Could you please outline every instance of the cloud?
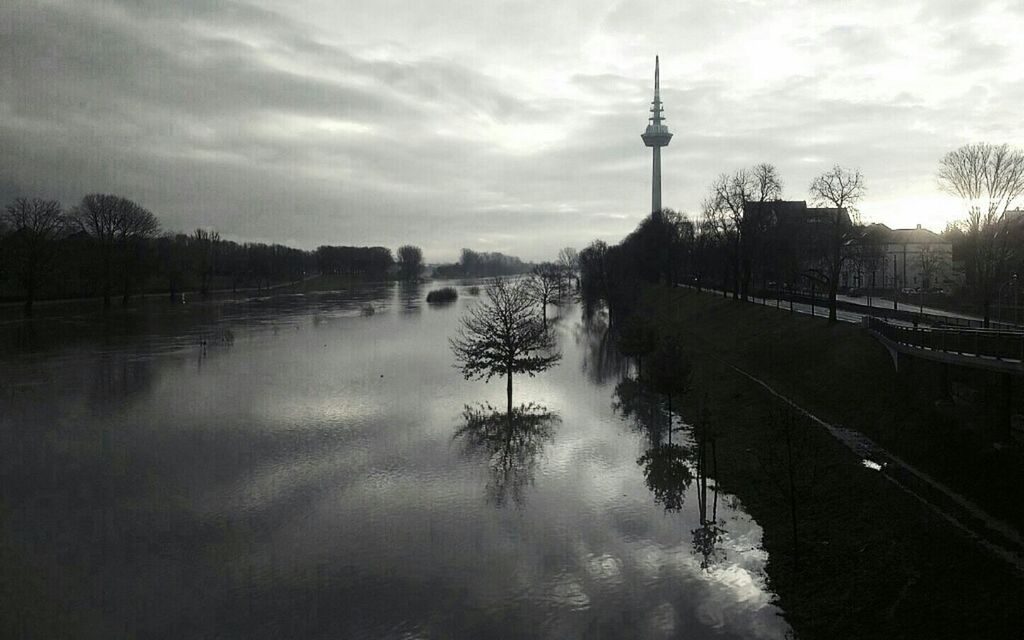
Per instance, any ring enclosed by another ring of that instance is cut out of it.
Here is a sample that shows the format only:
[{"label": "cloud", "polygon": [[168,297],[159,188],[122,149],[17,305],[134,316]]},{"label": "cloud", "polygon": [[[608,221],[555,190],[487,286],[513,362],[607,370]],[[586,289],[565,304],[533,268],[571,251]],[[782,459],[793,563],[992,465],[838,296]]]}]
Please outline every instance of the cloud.
[{"label": "cloud", "polygon": [[1024,24],[1020,10],[1008,3],[869,3],[865,5],[741,2],[672,7],[652,2],[539,5],[515,2],[369,3],[109,0],[102,2],[13,2],[0,9],[0,142],[8,152],[0,166],[0,197],[39,194],[73,203],[89,191],[116,192],[138,200],[156,212],[168,229],[216,226],[225,236],[296,243],[421,244],[431,260],[454,258],[461,246],[485,246],[535,259],[549,257],[562,245],[582,246],[596,236],[615,242],[644,215],[649,198],[649,153],[639,140],[650,98],[652,53],[661,52],[663,96],[674,138],[663,159],[665,204],[695,212],[710,180],[718,173],[765,159],[780,165],[789,197],[802,198],[813,174],[836,162],[861,166],[869,182],[869,208],[885,219],[884,203],[900,201],[904,216],[916,196],[934,197],[933,167],[944,151],[977,137],[1019,144],[1024,130],[1016,113],[1024,92],[1018,65],[1024,44],[997,36]]}]

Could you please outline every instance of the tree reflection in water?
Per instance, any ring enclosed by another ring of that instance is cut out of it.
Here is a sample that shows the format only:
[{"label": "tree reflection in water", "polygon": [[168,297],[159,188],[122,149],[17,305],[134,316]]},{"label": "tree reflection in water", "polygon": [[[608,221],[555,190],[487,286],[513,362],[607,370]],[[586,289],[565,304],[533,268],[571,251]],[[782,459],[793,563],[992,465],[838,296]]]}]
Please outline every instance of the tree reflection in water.
[{"label": "tree reflection in water", "polygon": [[487,487],[488,500],[497,506],[504,506],[510,497],[517,506],[523,503],[525,486],[532,484],[538,458],[545,444],[552,439],[554,426],[560,422],[558,415],[539,405],[529,403],[513,408],[511,412],[500,411],[488,404],[465,407],[462,423],[454,434],[453,439],[462,441],[465,455],[469,457],[483,457],[488,460],[490,475]]},{"label": "tree reflection in water", "polygon": [[684,504],[685,494],[693,479],[693,474],[688,461],[691,451],[677,444],[663,443],[646,451],[636,462],[644,467],[645,483],[654,495],[655,501],[663,506],[666,511],[680,511]]},{"label": "tree reflection in water", "polygon": [[403,280],[398,283],[398,297],[402,313],[406,314],[419,313],[421,310],[424,285],[422,281],[416,280]]},{"label": "tree reflection in water", "polygon": [[682,509],[686,492],[693,480],[693,471],[690,462],[694,452],[688,447],[673,442],[673,430],[662,408],[659,396],[646,385],[634,379],[626,377],[615,386],[613,408],[624,417],[631,420],[634,429],[645,434],[651,446],[636,462],[644,468],[645,483],[654,495],[656,502],[669,511],[678,511]]},{"label": "tree reflection in water", "polygon": [[720,545],[726,532],[717,518],[718,501],[716,440],[706,412],[702,410],[701,416],[696,425],[684,427],[697,444],[673,443],[674,435],[680,428],[669,429],[669,421],[662,404],[662,396],[640,381],[625,376],[615,387],[613,407],[637,431],[646,436],[650,446],[636,463],[644,468],[645,484],[652,493],[656,502],[669,512],[678,512],[683,509],[687,492],[695,479],[699,527],[691,530],[693,551],[701,556],[700,566],[707,571],[724,559],[725,555]]},{"label": "tree reflection in water", "polygon": [[588,312],[585,306],[581,322],[574,331],[575,342],[582,347],[583,355],[581,362],[581,369],[588,379],[597,384],[602,384],[627,374],[628,363],[618,350],[608,322],[607,312],[602,309],[592,309]]},{"label": "tree reflection in water", "polygon": [[666,435],[667,427],[667,421],[662,414],[662,409],[659,398],[645,385],[633,378],[623,377],[614,389],[613,409],[623,417],[629,420],[631,425],[634,430],[647,436],[652,446],[658,445]]},{"label": "tree reflection in water", "polygon": [[720,550],[718,546],[726,532],[720,525],[717,518],[718,490],[717,478],[712,484],[712,497],[710,514],[708,508],[708,472],[710,467],[713,474],[718,477],[716,439],[708,436],[706,419],[702,416],[697,454],[697,485],[699,520],[700,526],[692,530],[692,545],[695,553],[701,553],[701,567],[706,570],[715,565],[724,558],[724,551],[719,555]]}]

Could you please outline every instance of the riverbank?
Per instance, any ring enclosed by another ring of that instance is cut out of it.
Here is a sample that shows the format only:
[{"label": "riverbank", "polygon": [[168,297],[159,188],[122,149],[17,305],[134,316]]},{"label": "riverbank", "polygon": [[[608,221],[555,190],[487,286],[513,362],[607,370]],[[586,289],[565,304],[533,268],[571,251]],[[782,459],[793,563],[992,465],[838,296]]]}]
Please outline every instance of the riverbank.
[{"label": "riverbank", "polygon": [[956,433],[954,421],[939,415],[944,410],[924,401],[899,381],[884,350],[855,326],[827,325],[824,321],[690,291],[660,289],[650,291],[647,300],[661,331],[678,334],[695,361],[693,389],[681,400],[686,421],[695,422],[702,407],[710,407],[709,426],[717,435],[719,481],[724,489],[737,494],[764,529],[763,543],[769,554],[768,576],[787,618],[800,637],[921,638],[1015,637],[1020,628],[1016,612],[1024,597],[1023,576],[862,461],[818,425],[794,413],[732,367],[738,367],[759,378],[827,422],[856,429],[970,497],[997,516],[1019,525],[1022,516],[1014,501],[1013,453],[995,451],[972,432]]},{"label": "riverbank", "polygon": [[[169,299],[169,291],[150,291],[134,294],[126,305],[122,301],[121,296],[114,295],[110,309],[104,310],[102,297],[41,299],[35,302],[33,318],[66,316],[71,314],[94,313],[134,308],[147,303],[167,301],[176,304],[200,301],[219,302],[245,300],[258,297],[341,291],[355,287],[395,282],[394,278],[367,277],[360,275],[336,274],[316,274],[297,281],[280,282],[260,287],[215,289],[206,294],[191,290],[177,292],[173,300]],[[24,300],[0,301],[0,319],[12,318],[17,319],[23,318]]]}]

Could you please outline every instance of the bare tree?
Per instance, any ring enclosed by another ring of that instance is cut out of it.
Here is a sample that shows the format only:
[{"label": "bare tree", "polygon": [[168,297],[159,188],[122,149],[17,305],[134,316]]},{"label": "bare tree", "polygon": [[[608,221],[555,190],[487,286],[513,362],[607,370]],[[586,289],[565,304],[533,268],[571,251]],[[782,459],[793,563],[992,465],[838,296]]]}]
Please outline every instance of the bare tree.
[{"label": "bare tree", "polygon": [[999,283],[1005,276],[1014,251],[1021,250],[1010,241],[1011,221],[1007,213],[1010,206],[1024,194],[1024,152],[1004,144],[975,143],[963,146],[946,154],[940,162],[937,178],[941,189],[961,199],[967,207],[967,216],[963,226],[966,237],[966,266],[968,282],[975,290],[983,305],[985,327],[989,326],[991,302]]},{"label": "bare tree", "polygon": [[7,238],[5,250],[25,292],[24,314],[28,316],[32,315],[34,301],[43,277],[56,254],[56,242],[66,229],[66,218],[59,202],[51,200],[16,198],[0,216],[11,229],[10,234]]},{"label": "bare tree", "polygon": [[119,196],[106,194],[89,194],[84,197],[80,205],[75,208],[72,215],[78,227],[94,239],[99,245],[104,306],[110,307],[113,284],[113,266],[119,257],[123,267],[124,301],[129,300],[133,268],[136,262],[140,243],[156,235],[160,224],[151,212],[134,202]]},{"label": "bare tree", "polygon": [[809,188],[812,199],[816,205],[834,208],[834,212],[825,223],[827,227],[821,237],[820,255],[823,265],[817,271],[817,275],[826,281],[829,297],[829,323],[837,322],[836,303],[839,277],[844,261],[848,256],[847,247],[852,240],[855,206],[864,195],[865,190],[863,177],[859,169],[846,169],[837,164],[832,168],[814,179]]},{"label": "bare tree", "polygon": [[564,279],[570,284],[576,279],[576,275],[579,270],[579,254],[577,250],[571,247],[565,247],[559,251],[557,263],[561,270]]},{"label": "bare tree", "polygon": [[774,165],[762,162],[751,169],[742,169],[730,174],[722,174],[711,184],[710,195],[704,205],[705,217],[726,250],[734,296],[747,300],[755,264],[761,253],[773,220],[770,202],[778,200],[782,192],[782,182]]},{"label": "bare tree", "polygon": [[741,295],[745,300],[749,291],[755,268],[762,269],[767,261],[772,229],[776,222],[772,203],[781,199],[782,191],[782,181],[775,166],[768,163],[761,163],[752,168],[749,173],[748,199],[745,205],[740,229],[741,251]]},{"label": "bare tree", "polygon": [[210,284],[216,269],[220,243],[219,232],[197,228],[193,234],[192,239],[194,254],[194,267],[200,277],[200,292],[203,296],[210,292]]},{"label": "bare tree", "polygon": [[925,290],[933,288],[935,284],[934,280],[938,273],[941,266],[941,256],[933,249],[931,245],[926,245],[922,249],[918,256],[921,276],[921,288]]},{"label": "bare tree", "polygon": [[747,201],[752,187],[750,177],[746,170],[739,170],[730,175],[724,173],[719,175],[712,184],[709,198],[705,200],[704,209],[705,217],[711,225],[725,252],[725,259],[727,263],[726,273],[732,287],[734,299],[740,295],[742,233],[744,206]]},{"label": "bare tree", "polygon": [[475,305],[461,321],[456,337],[448,340],[465,379],[482,379],[488,382],[494,375],[504,375],[507,380],[507,414],[512,415],[513,374],[524,373],[533,376],[555,365],[560,359],[554,340],[535,311],[536,302],[527,282],[522,279],[495,279],[489,283],[485,291],[487,299]]},{"label": "bare tree", "polygon": [[411,245],[404,245],[399,248],[397,253],[398,257],[399,275],[402,280],[415,280],[419,278],[423,265],[423,260],[422,251],[419,247]]},{"label": "bare tree", "polygon": [[527,281],[527,287],[541,309],[542,320],[546,328],[546,310],[548,305],[557,299],[562,278],[562,271],[560,266],[549,262],[544,262],[534,267]]},{"label": "bare tree", "polygon": [[858,273],[862,275],[860,286],[867,288],[869,305],[873,294],[878,285],[878,276],[883,267],[885,254],[884,249],[885,239],[879,229],[875,227],[869,227],[859,234],[854,243],[852,249],[853,258],[856,263]]}]

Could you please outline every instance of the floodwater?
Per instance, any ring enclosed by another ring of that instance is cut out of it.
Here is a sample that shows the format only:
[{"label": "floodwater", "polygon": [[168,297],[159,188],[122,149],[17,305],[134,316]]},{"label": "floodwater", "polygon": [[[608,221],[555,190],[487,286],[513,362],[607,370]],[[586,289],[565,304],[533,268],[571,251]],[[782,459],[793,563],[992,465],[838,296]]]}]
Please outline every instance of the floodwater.
[{"label": "floodwater", "polygon": [[448,341],[465,309],[477,301],[463,282],[456,304],[427,306],[423,286],[371,285],[346,292],[181,305],[147,302],[142,309],[102,321],[95,316],[0,324],[4,348],[0,361],[0,557],[6,565],[0,585],[22,595],[4,610],[7,628],[38,636],[47,623],[74,637],[365,638],[783,638],[788,629],[766,588],[761,531],[733,496],[699,490],[689,471],[657,458],[693,446],[683,428],[669,447],[650,407],[637,407],[599,312],[586,321],[575,304],[549,311],[563,357],[556,367],[535,377],[516,377],[514,401],[529,405],[510,422],[486,406],[504,407],[505,382],[465,381],[454,367]]}]

